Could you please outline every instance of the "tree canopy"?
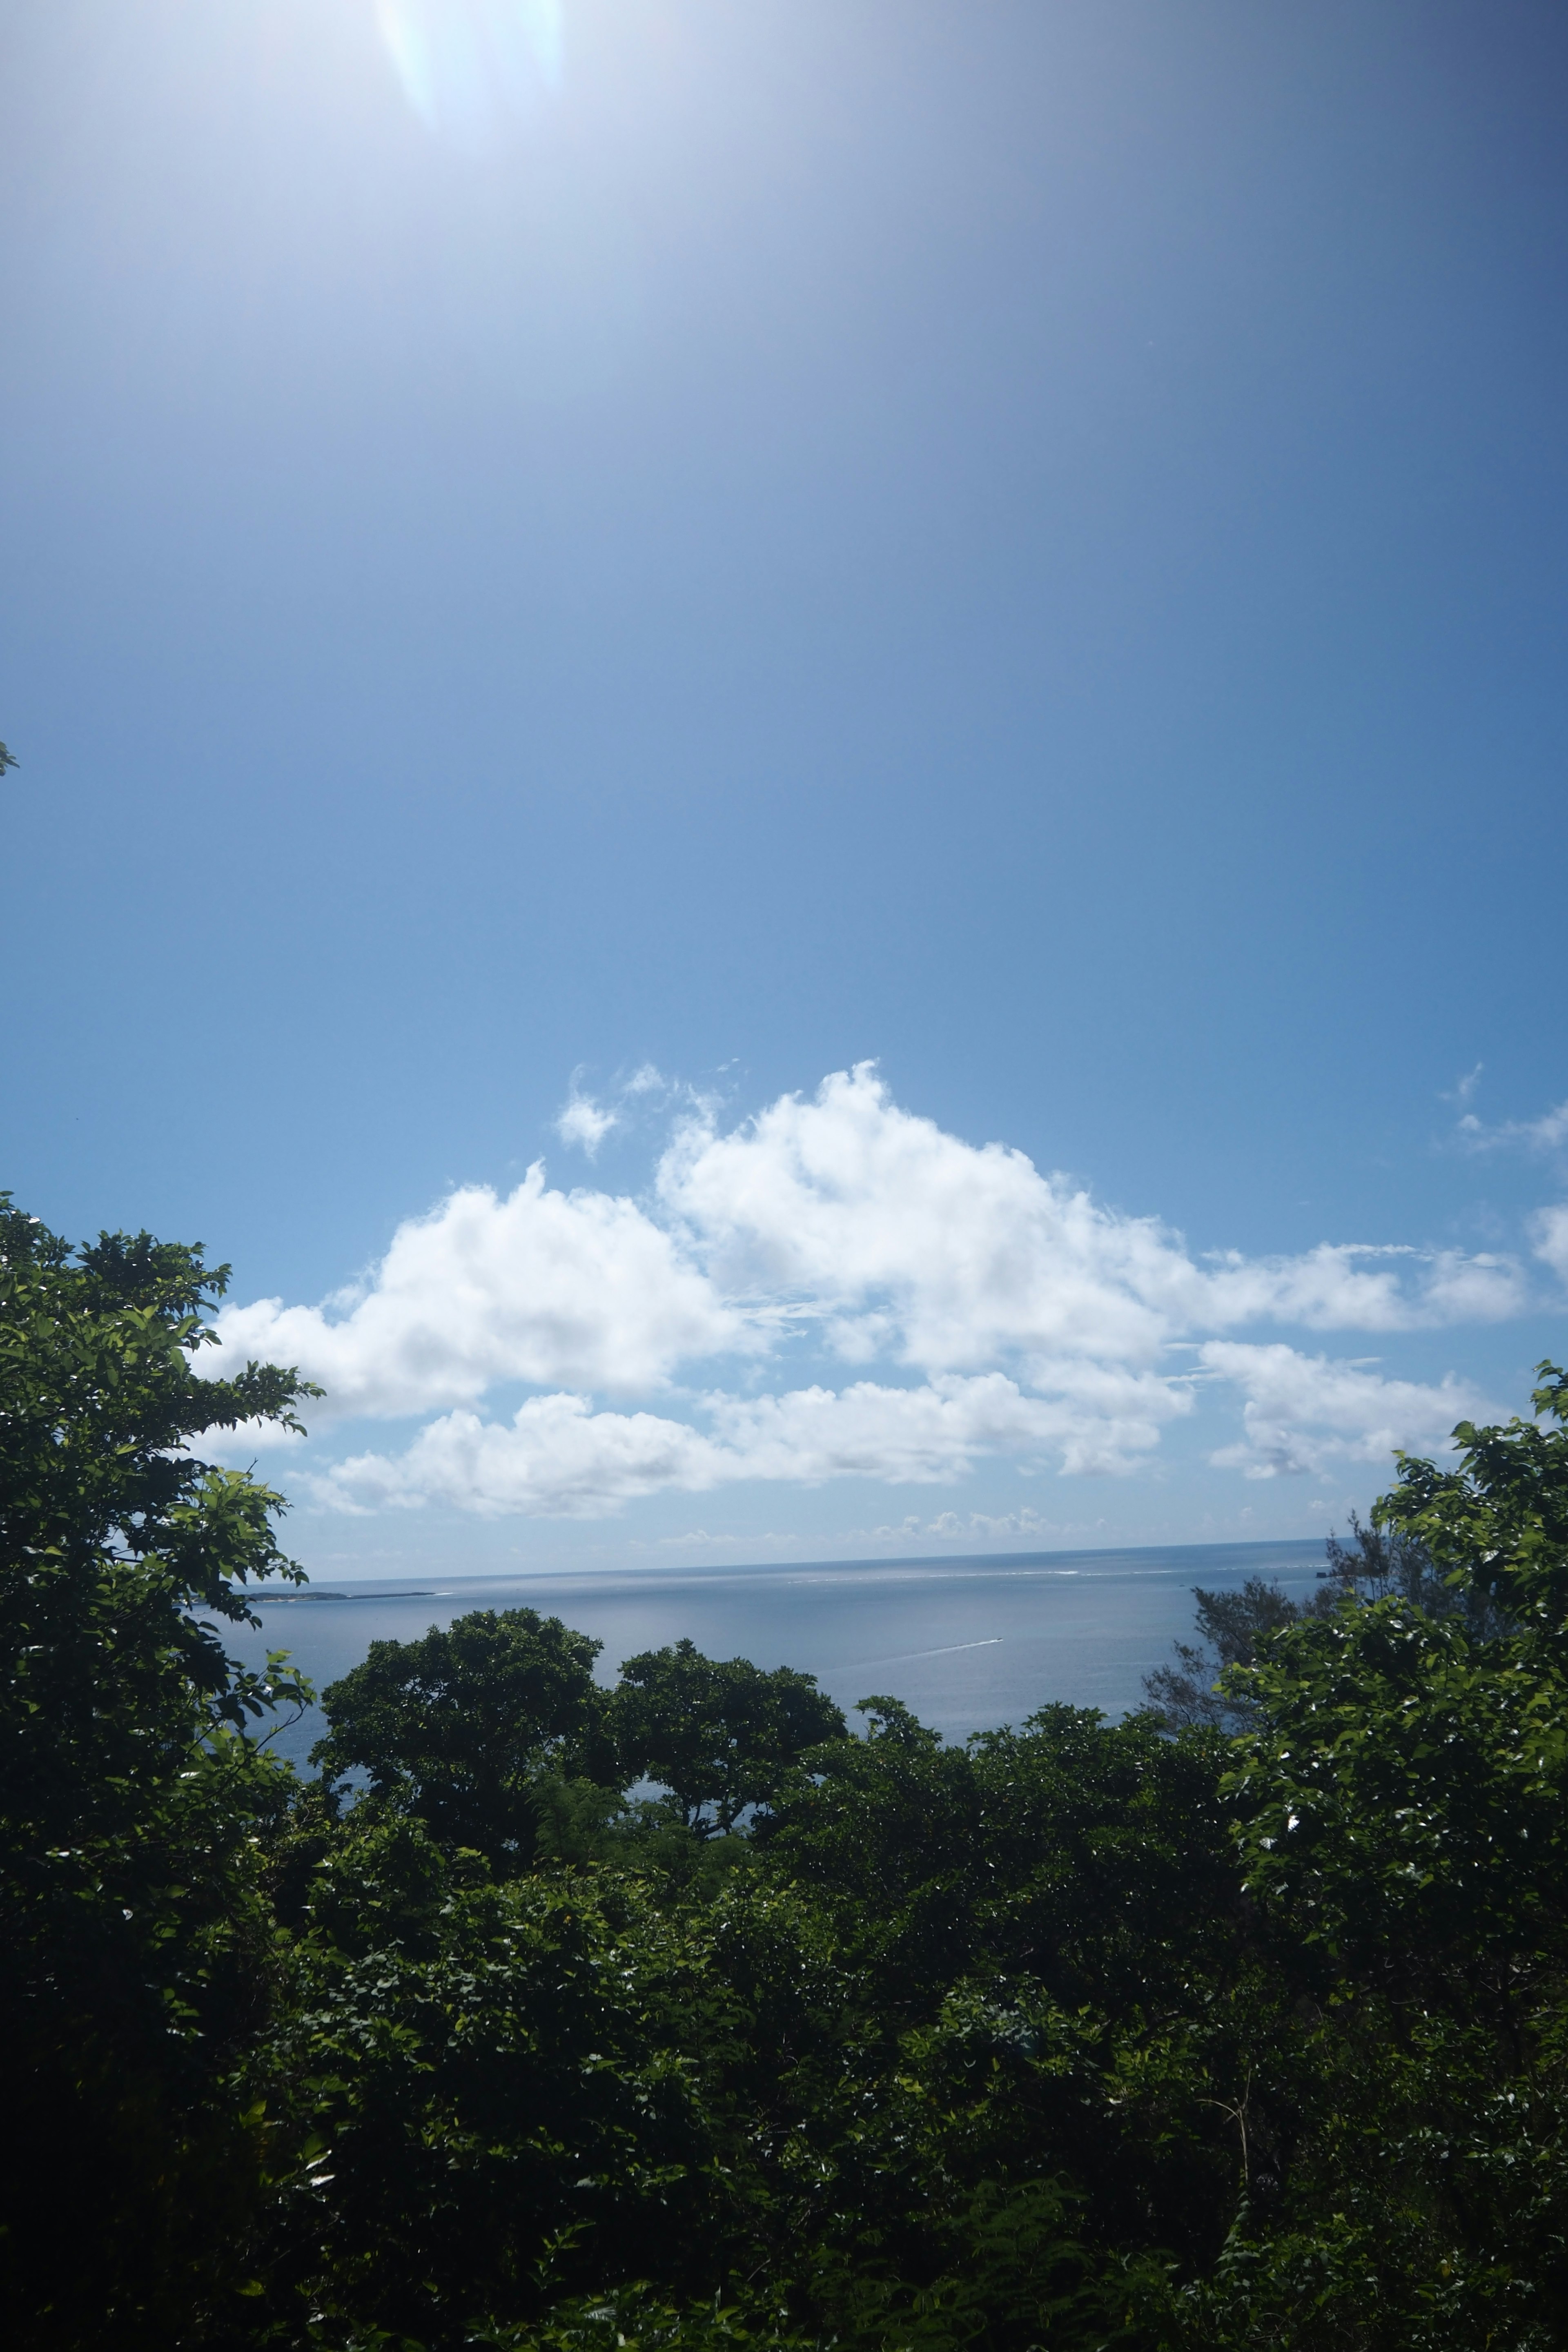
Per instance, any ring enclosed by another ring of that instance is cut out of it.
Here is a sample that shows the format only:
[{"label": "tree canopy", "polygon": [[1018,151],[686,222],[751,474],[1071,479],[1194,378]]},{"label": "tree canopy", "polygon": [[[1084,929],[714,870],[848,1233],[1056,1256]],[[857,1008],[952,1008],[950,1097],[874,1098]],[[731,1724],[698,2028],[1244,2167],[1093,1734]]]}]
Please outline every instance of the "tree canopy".
[{"label": "tree canopy", "polygon": [[310,1754],[329,1776],[362,1770],[383,1808],[416,1812],[443,1844],[472,1847],[498,1857],[531,1858],[536,1814],[535,1785],[544,1769],[589,1760],[601,1713],[592,1673],[601,1644],[529,1608],[471,1612],[415,1642],[373,1641],[364,1662],[322,1693],[330,1729]]},{"label": "tree canopy", "polygon": [[649,1776],[670,1790],[689,1827],[700,1833],[730,1832],[749,1807],[773,1802],[791,1769],[821,1742],[845,1735],[842,1710],[817,1690],[814,1677],[785,1667],[765,1672],[742,1657],[718,1663],[702,1655],[689,1638],[624,1662],[612,1718],[616,1752],[626,1778]]}]

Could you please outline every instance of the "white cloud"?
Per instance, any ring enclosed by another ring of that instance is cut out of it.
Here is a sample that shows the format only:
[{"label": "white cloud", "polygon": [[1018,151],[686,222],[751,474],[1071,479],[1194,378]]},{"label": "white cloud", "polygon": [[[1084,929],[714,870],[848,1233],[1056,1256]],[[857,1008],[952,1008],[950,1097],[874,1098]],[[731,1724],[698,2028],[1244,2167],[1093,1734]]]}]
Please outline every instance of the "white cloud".
[{"label": "white cloud", "polygon": [[339,1320],[321,1310],[270,1299],[223,1308],[216,1321],[222,1346],[204,1352],[199,1369],[214,1375],[255,1358],[290,1363],[328,1390],[325,1410],[314,1408],[311,1423],[351,1415],[401,1415],[475,1400],[503,1381],[638,1392],[667,1381],[677,1364],[748,1345],[748,1327],[680,1254],[671,1237],[631,1201],[598,1192],[549,1191],[540,1162],[504,1200],[488,1188],[466,1188],[450,1195],[430,1216],[401,1225],[367,1295]]},{"label": "white cloud", "polygon": [[698,1492],[716,1483],[717,1448],[690,1425],[648,1413],[595,1412],[583,1395],[554,1393],[528,1400],[508,1423],[486,1423],[471,1411],[456,1411],[428,1424],[400,1456],[367,1453],[341,1463],[315,1484],[320,1500],[349,1510],[390,1504],[416,1507],[431,1501],[454,1504],[488,1517],[507,1514],[603,1517],[630,1499],[671,1487]]},{"label": "white cloud", "polygon": [[415,1507],[435,1500],[492,1515],[602,1516],[635,1497],[668,1490],[697,1492],[736,1482],[775,1481],[811,1486],[848,1475],[894,1484],[938,1484],[967,1474],[980,1459],[1003,1454],[1032,1465],[1051,1458],[1068,1469],[1120,1469],[1157,1444],[1162,1422],[1191,1408],[1188,1392],[1151,1379],[1123,1381],[1120,1412],[1107,1412],[1103,1392],[1088,1401],[1028,1396],[1001,1373],[969,1377],[948,1375],[912,1390],[860,1381],[839,1392],[818,1387],[747,1399],[719,1393],[703,1401],[709,1430],[649,1412],[595,1412],[581,1395],[559,1393],[530,1399],[508,1423],[486,1423],[471,1411],[454,1412],[427,1425],[402,1454],[364,1454],[343,1462],[314,1482],[319,1500],[351,1510],[386,1503]]},{"label": "white cloud", "polygon": [[[1172,1227],[1113,1209],[1001,1142],[973,1146],[900,1107],[867,1064],[721,1132],[713,1110],[646,1066],[620,1088],[617,1101],[687,1105],[643,1202],[591,1188],[550,1190],[540,1164],[510,1196],[467,1187],[398,1229],[384,1259],[357,1288],[317,1307],[268,1299],[224,1308],[203,1368],[217,1373],[253,1357],[293,1363],[329,1391],[310,1421],[438,1414],[406,1450],[363,1454],[327,1475],[324,1492],[350,1507],[436,1497],[485,1510],[596,1512],[658,1490],[698,1491],[741,1478],[812,1484],[845,1475],[920,1485],[954,1479],[986,1457],[1079,1472],[1125,1468],[1147,1458],[1192,1396],[1170,1365],[1175,1346],[1196,1349],[1202,1371],[1241,1383],[1247,1439],[1222,1458],[1253,1472],[1387,1452],[1386,1431],[1428,1430],[1415,1401],[1448,1395],[1333,1366],[1341,1421],[1282,1401],[1330,1395],[1322,1360],[1224,1338],[1258,1324],[1384,1333],[1509,1316],[1525,1303],[1524,1276],[1511,1258],[1331,1242],[1292,1257],[1194,1256]],[[811,1340],[863,1378],[752,1396],[742,1376],[794,1340]],[[557,1124],[590,1150],[621,1115],[580,1094],[574,1087]],[[595,1411],[589,1393],[647,1405],[700,1370],[709,1392],[696,1411]],[[1560,1272],[1568,1262],[1568,1209],[1543,1213],[1535,1247]],[[542,1390],[508,1420],[487,1421],[475,1408],[502,1383]],[[711,1386],[721,1359],[735,1360],[728,1387]]]},{"label": "white cloud", "polygon": [[1536,1255],[1550,1266],[1562,1281],[1568,1285],[1568,1202],[1542,1209],[1532,1221],[1531,1233]]},{"label": "white cloud", "polygon": [[1234,1253],[1197,1265],[1179,1235],[1155,1219],[1115,1213],[1005,1145],[973,1146],[896,1106],[869,1064],[827,1078],[811,1101],[788,1095],[737,1130],[721,1136],[708,1120],[691,1119],[679,1131],[658,1169],[658,1196],[729,1293],[791,1298],[824,1318],[830,1344],[851,1362],[888,1353],[923,1369],[972,1367],[1007,1353],[1041,1362],[1075,1356],[1149,1364],[1173,1337],[1261,1320],[1384,1331],[1463,1319],[1493,1319],[1516,1311],[1523,1294],[1517,1268],[1502,1258],[1424,1254],[1406,1247],[1323,1244],[1301,1256],[1249,1261]]},{"label": "white cloud", "polygon": [[1054,1395],[1030,1395],[1000,1371],[969,1376],[942,1373],[917,1389],[892,1388],[861,1381],[838,1392],[817,1387],[752,1400],[713,1398],[708,1403],[717,1430],[750,1477],[803,1479],[813,1484],[849,1475],[897,1483],[935,1483],[963,1475],[982,1456],[1014,1455],[1035,1463],[1052,1456],[1069,1473],[1125,1468],[1157,1444],[1162,1424],[1191,1409],[1190,1393],[1154,1376],[1091,1368],[1081,1380],[1059,1379]]},{"label": "white cloud", "polygon": [[1458,1121],[1458,1131],[1467,1149],[1481,1151],[1511,1147],[1535,1150],[1553,1150],[1568,1143],[1568,1100],[1563,1101],[1534,1120],[1523,1121],[1512,1120],[1488,1127],[1474,1113],[1468,1113]]},{"label": "white cloud", "polygon": [[1028,1507],[1003,1514],[970,1513],[965,1534],[992,1543],[1001,1538],[1034,1538],[1037,1544],[1060,1544],[1066,1537],[1090,1538],[1104,1531],[1104,1518],[1077,1523],[1047,1518]]},{"label": "white cloud", "polygon": [[1384,1378],[1355,1363],[1304,1355],[1286,1345],[1216,1341],[1205,1344],[1198,1353],[1205,1369],[1239,1386],[1244,1395],[1244,1443],[1221,1449],[1210,1457],[1217,1466],[1240,1468],[1252,1479],[1300,1472],[1319,1473],[1338,1458],[1385,1465],[1396,1448],[1426,1453],[1444,1449],[1456,1422],[1486,1412],[1484,1401],[1469,1386],[1448,1374],[1437,1387]]},{"label": "white cloud", "polygon": [[[319,1500],[346,1510],[443,1503],[487,1515],[604,1517],[637,1498],[668,1490],[694,1493],[746,1481],[815,1486],[849,1475],[893,1485],[940,1485],[963,1476],[984,1458],[1006,1458],[1027,1469],[1057,1465],[1064,1473],[1127,1470],[1158,1444],[1163,1425],[1191,1408],[1191,1391],[1152,1377],[1121,1374],[1122,1391],[1032,1396],[1003,1374],[942,1375],[914,1389],[859,1381],[840,1391],[816,1387],[749,1399],[717,1392],[702,1401],[704,1426],[648,1412],[595,1412],[582,1395],[560,1393],[529,1399],[507,1423],[488,1423],[468,1410],[432,1422],[401,1454],[362,1454],[313,1481]],[[1205,1373],[1237,1387],[1243,1397],[1244,1441],[1212,1454],[1211,1461],[1258,1480],[1291,1473],[1320,1474],[1338,1461],[1386,1464],[1395,1448],[1441,1452],[1457,1420],[1486,1412],[1485,1400],[1452,1374],[1436,1386],[1384,1378],[1362,1364],[1304,1355],[1286,1345],[1211,1341],[1196,1350]],[[988,1538],[1044,1530],[1045,1523],[1031,1510],[970,1519],[972,1531]],[[930,1523],[927,1533],[963,1532],[950,1513]]]},{"label": "white cloud", "polygon": [[1482,1252],[1468,1257],[1458,1251],[1434,1253],[1422,1277],[1417,1321],[1434,1326],[1503,1320],[1523,1312],[1529,1302],[1528,1286],[1522,1271],[1514,1260]]},{"label": "white cloud", "polygon": [[1521,1311],[1525,1300],[1524,1279],[1515,1261],[1490,1254],[1420,1252],[1405,1245],[1323,1244],[1296,1257],[1246,1261],[1237,1254],[1216,1257],[1194,1320],[1222,1328],[1262,1320],[1298,1324],[1310,1328],[1391,1332],[1469,1321],[1499,1321]]},{"label": "white cloud", "polygon": [[723,1551],[735,1560],[756,1555],[784,1559],[794,1567],[812,1555],[826,1562],[877,1544],[885,1557],[889,1549],[966,1541],[992,1544],[1005,1538],[1028,1538],[1035,1546],[1059,1545],[1072,1539],[1088,1542],[1105,1534],[1108,1522],[1103,1517],[1082,1520],[1048,1519],[1026,1506],[1016,1511],[997,1514],[945,1510],[928,1519],[914,1511],[898,1521],[803,1531],[798,1527],[763,1531],[715,1531],[700,1527],[658,1537],[649,1547],[667,1556],[676,1550]]},{"label": "white cloud", "polygon": [[582,1149],[589,1159],[593,1160],[605,1138],[619,1124],[617,1113],[600,1107],[591,1097],[579,1094],[574,1089],[554,1121],[555,1130],[563,1143]]},{"label": "white cloud", "polygon": [[896,1106],[868,1065],[826,1079],[812,1101],[787,1095],[734,1133],[721,1135],[704,1119],[687,1122],[666,1154],[658,1175],[658,1196],[730,1294],[793,1299],[825,1319],[832,1344],[852,1361],[888,1352],[921,1368],[958,1369],[986,1361],[1000,1349],[1151,1362],[1166,1334],[1165,1296],[1193,1270],[1157,1221],[1115,1215],[1060,1181],[1041,1176],[1023,1154],[999,1143],[975,1148]]}]

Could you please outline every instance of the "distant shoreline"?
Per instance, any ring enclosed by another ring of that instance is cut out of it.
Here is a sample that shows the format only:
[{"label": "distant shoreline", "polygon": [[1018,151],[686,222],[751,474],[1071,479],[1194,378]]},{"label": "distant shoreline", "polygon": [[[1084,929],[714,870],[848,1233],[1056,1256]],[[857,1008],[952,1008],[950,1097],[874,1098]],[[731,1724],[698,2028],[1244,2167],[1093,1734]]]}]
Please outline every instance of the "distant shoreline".
[{"label": "distant shoreline", "polygon": [[1214,1542],[1062,1549],[1049,1551],[986,1552],[671,1565],[649,1563],[616,1568],[559,1568],[492,1571],[452,1570],[438,1588],[396,1579],[348,1586],[247,1591],[247,1600],[275,1606],[310,1601],[441,1598],[479,1586],[503,1590],[568,1583],[616,1583],[743,1576],[819,1575],[842,1571],[977,1570],[1069,1571],[1079,1563],[1091,1574],[1117,1562],[1135,1570],[1142,1562],[1151,1563],[1144,1573],[1184,1573],[1184,1554],[1211,1563],[1216,1551],[1258,1557],[1267,1554],[1300,1559],[1323,1551],[1324,1537],[1250,1538]]}]

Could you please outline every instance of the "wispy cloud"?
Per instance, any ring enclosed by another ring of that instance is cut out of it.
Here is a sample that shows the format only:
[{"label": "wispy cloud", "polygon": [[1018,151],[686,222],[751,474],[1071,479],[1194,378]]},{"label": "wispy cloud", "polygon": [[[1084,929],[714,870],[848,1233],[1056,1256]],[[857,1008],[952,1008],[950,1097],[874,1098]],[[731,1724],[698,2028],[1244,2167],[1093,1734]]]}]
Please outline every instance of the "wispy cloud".
[{"label": "wispy cloud", "polygon": [[627,1077],[611,1084],[608,1101],[583,1090],[581,1067],[574,1073],[567,1100],[553,1122],[556,1134],[567,1146],[583,1150],[591,1160],[596,1158],[600,1145],[610,1133],[645,1122],[651,1112],[668,1111],[677,1102],[689,1114],[711,1111],[707,1098],[665,1076],[652,1062],[644,1062]]},{"label": "wispy cloud", "polygon": [[1468,1111],[1458,1121],[1457,1132],[1465,1149],[1479,1152],[1512,1149],[1539,1152],[1554,1151],[1568,1144],[1568,1099],[1532,1120],[1510,1120],[1489,1126]]},{"label": "wispy cloud", "polygon": [[896,1520],[805,1531],[796,1527],[737,1534],[732,1528],[717,1532],[700,1527],[658,1537],[648,1548],[666,1557],[677,1552],[722,1551],[731,1559],[773,1557],[795,1568],[813,1559],[835,1562],[847,1555],[864,1556],[868,1546],[875,1546],[884,1561],[889,1552],[930,1553],[932,1547],[960,1544],[990,1548],[1000,1542],[1042,1549],[1104,1541],[1109,1524],[1103,1514],[1091,1517],[1050,1517],[1027,1506],[1008,1512],[941,1510],[929,1517],[915,1510]]},{"label": "wispy cloud", "polygon": [[1531,1235],[1536,1255],[1552,1268],[1562,1282],[1568,1286],[1568,1202],[1549,1207],[1540,1211],[1531,1223]]}]

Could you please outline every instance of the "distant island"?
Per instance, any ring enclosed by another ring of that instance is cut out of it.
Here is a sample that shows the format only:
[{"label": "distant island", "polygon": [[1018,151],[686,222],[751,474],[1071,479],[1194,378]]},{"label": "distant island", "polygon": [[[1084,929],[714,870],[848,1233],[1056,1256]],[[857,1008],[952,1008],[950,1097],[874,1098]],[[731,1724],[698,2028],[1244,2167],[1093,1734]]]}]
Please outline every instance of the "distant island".
[{"label": "distant island", "polygon": [[[273,1591],[258,1591],[247,1595],[248,1599],[266,1605],[291,1605],[307,1601],[334,1601],[385,1599],[385,1595],[377,1591],[354,1592],[309,1588],[286,1592]],[[431,1591],[419,1590],[405,1592],[400,1589],[397,1598],[416,1599],[433,1597]]]}]

